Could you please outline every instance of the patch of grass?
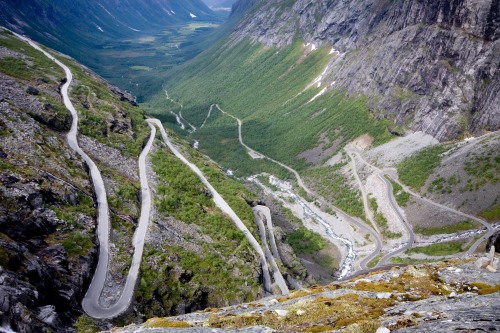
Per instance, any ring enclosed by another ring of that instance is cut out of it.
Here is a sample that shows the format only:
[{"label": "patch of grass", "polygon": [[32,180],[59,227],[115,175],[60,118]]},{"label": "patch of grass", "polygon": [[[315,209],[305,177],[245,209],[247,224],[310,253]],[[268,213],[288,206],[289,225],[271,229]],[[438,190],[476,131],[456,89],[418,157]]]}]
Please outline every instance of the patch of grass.
[{"label": "patch of grass", "polygon": [[166,182],[158,185],[158,192],[155,200],[155,204],[157,208],[161,213],[168,214],[188,224],[194,223],[202,226],[207,233],[216,239],[228,237],[228,238],[238,242],[243,240],[243,234],[233,226],[231,221],[215,208],[210,192],[203,184],[194,172],[193,172],[179,160],[171,154],[163,152],[158,152],[151,155],[154,171]]},{"label": "patch of grass", "polygon": [[31,79],[32,75],[27,64],[26,64],[25,60],[19,58],[9,57],[0,58],[0,71],[6,74],[15,78],[24,79]]},{"label": "patch of grass", "polygon": [[349,185],[348,179],[339,170],[346,164],[340,163],[333,166],[317,168],[306,171],[305,175],[311,183],[313,188],[320,195],[332,202],[336,206],[350,215],[359,217],[363,219],[365,218],[361,194],[358,189],[352,189]]},{"label": "patch of grass", "polygon": [[152,69],[151,67],[145,66],[137,65],[135,66],[130,66],[129,68],[133,70],[142,71],[151,71]]},{"label": "patch of grass", "polygon": [[370,261],[367,265],[368,268],[374,268],[379,262],[382,258],[383,257],[383,253],[381,253],[378,255]]},{"label": "patch of grass", "polygon": [[302,227],[287,235],[287,241],[297,253],[302,254],[312,254],[323,249],[326,245],[326,241],[319,235],[303,227]]},{"label": "patch of grass", "polygon": [[479,217],[480,216],[491,222],[500,220],[500,204],[497,204],[479,213]]},{"label": "patch of grass", "polygon": [[498,285],[491,285],[484,283],[479,282],[475,282],[470,284],[471,287],[475,287],[478,288],[478,294],[481,295],[486,295],[494,293],[500,291],[500,284]]},{"label": "patch of grass", "polygon": [[382,235],[387,238],[394,239],[401,238],[402,234],[398,232],[392,232],[392,231],[388,229],[388,222],[386,218],[378,209],[378,205],[375,198],[371,197],[368,198],[369,204],[374,213],[374,219],[377,224],[382,230]]},{"label": "patch of grass", "polygon": [[64,73],[62,69],[40,52],[36,50],[24,42],[9,34],[2,30],[0,33],[4,38],[0,38],[0,46],[3,46],[11,50],[25,55],[26,59],[22,59],[15,57],[6,57],[0,59],[0,70],[10,76],[24,80],[30,80],[38,78],[48,78],[48,76],[52,75],[58,78],[64,77]]},{"label": "patch of grass", "polygon": [[444,177],[440,177],[434,180],[429,186],[428,190],[431,192],[439,192],[442,194],[448,194],[452,193],[452,188],[460,182],[460,177],[457,175],[453,175],[446,179]]},{"label": "patch of grass", "polygon": [[390,259],[390,263],[395,264],[401,264],[405,265],[418,264],[434,262],[434,260],[424,259],[418,259],[399,257],[393,257]]},{"label": "patch of grass", "polygon": [[74,325],[75,331],[75,333],[96,333],[100,331],[97,327],[94,321],[89,316],[85,315],[81,315],[77,320]]},{"label": "patch of grass", "polygon": [[428,178],[432,173],[434,169],[440,165],[443,153],[449,150],[449,146],[443,145],[437,145],[425,148],[422,150],[405,159],[397,165],[398,173],[401,180],[405,184],[418,190],[425,184]]},{"label": "patch of grass", "polygon": [[385,178],[389,180],[391,182],[394,196],[398,205],[401,207],[406,207],[410,198],[410,194],[403,190],[402,186],[398,183],[393,180],[390,176],[386,175],[385,174]]},{"label": "patch of grass", "polygon": [[149,318],[143,327],[148,328],[189,328],[192,326],[188,323],[183,321],[171,321],[166,318]]},{"label": "patch of grass", "polygon": [[402,233],[396,232],[392,232],[387,230],[383,230],[385,231],[382,231],[383,236],[390,239],[397,239],[402,237]]},{"label": "patch of grass", "polygon": [[413,228],[414,232],[423,235],[428,236],[442,234],[450,234],[455,233],[460,231],[464,231],[473,229],[477,226],[470,220],[467,220],[444,226],[434,227],[429,227],[417,226]]},{"label": "patch of grass", "polygon": [[141,311],[148,317],[176,315],[178,304],[192,304],[192,311],[202,309],[206,307],[221,307],[230,304],[252,301],[260,286],[258,280],[254,278],[252,272],[256,267],[250,246],[245,239],[240,245],[220,240],[216,242],[203,244],[203,253],[195,253],[177,246],[162,245],[158,250],[148,245],[145,250],[146,258],[155,258],[150,261],[144,260],[141,266],[141,279],[138,289],[138,300],[141,305]]},{"label": "patch of grass", "polygon": [[438,243],[425,246],[421,247],[417,247],[409,249],[405,252],[406,254],[419,253],[425,254],[431,256],[442,256],[454,254],[459,253],[464,251],[463,243],[458,241],[452,241],[450,242]]},{"label": "patch of grass", "polygon": [[94,238],[92,233],[80,231],[75,231],[68,234],[66,238],[62,240],[62,244],[69,256],[76,257],[82,255],[86,255],[90,249],[93,245],[93,240]]},{"label": "patch of grass", "polygon": [[464,169],[467,173],[475,178],[476,188],[480,188],[487,183],[497,184],[500,180],[500,157],[496,154],[491,152],[486,155],[480,155],[475,153],[471,153],[466,160]]}]

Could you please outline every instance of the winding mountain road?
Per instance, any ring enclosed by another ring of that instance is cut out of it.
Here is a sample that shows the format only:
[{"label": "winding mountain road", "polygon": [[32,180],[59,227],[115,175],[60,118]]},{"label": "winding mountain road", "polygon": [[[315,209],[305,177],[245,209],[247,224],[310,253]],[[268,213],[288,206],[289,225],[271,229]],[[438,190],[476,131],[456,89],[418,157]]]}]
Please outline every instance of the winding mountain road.
[{"label": "winding mountain road", "polygon": [[485,226],[488,232],[475,242],[466,253],[468,255],[474,253],[482,242],[494,234],[495,230],[489,223],[477,217],[435,202],[421,195],[416,193],[407,186],[399,181],[396,170],[394,169],[387,169],[383,170],[371,164],[363,158],[359,152],[354,152],[364,163],[377,171],[379,176],[385,183],[387,187],[387,194],[390,200],[392,207],[399,217],[410,236],[409,240],[406,246],[386,255],[380,260],[379,265],[383,265],[385,263],[392,257],[407,250],[413,246],[415,237],[411,227],[403,217],[399,211],[399,207],[396,203],[392,191],[392,185],[388,179],[384,176],[386,175],[402,187],[404,191],[417,198],[429,204],[450,212],[473,220]]},{"label": "winding mountain road", "polygon": [[347,214],[335,206],[332,205],[308,188],[304,183],[298,172],[292,168],[272,158],[253,149],[244,143],[242,135],[242,121],[238,118],[222,110],[218,104],[215,104],[216,108],[223,114],[236,120],[238,124],[238,135],[240,144],[244,147],[251,153],[255,155],[259,155],[272,162],[279,165],[292,173],[295,177],[299,186],[304,189],[306,193],[315,197],[323,204],[334,210],[341,218],[362,229],[369,234],[375,241],[376,247],[373,252],[362,260],[359,265],[361,269],[367,269],[367,264],[379,254],[382,248],[382,243],[376,232],[371,228]]},{"label": "winding mountain road", "polygon": [[108,270],[109,252],[109,237],[110,227],[109,210],[103,178],[96,164],[80,147],[77,140],[78,130],[78,115],[68,95],[68,89],[73,79],[73,75],[69,68],[28,38],[15,34],[19,38],[25,41],[31,46],[53,61],[64,70],[67,79],[61,89],[64,105],[70,112],[72,116],[72,122],[70,131],[67,136],[69,146],[82,157],[89,169],[97,202],[97,232],[99,243],[99,255],[97,267],[88,290],[82,303],[83,310],[90,316],[99,319],[108,319],[116,317],[126,311],[130,306],[133,296],[143,252],[144,240],[148,225],[151,203],[151,197],[149,187],[147,182],[145,161],[155,137],[155,129],[151,126],[152,132],[148,143],[142,152],[139,159],[139,169],[141,185],[142,201],[141,214],[137,229],[134,234],[133,243],[135,249],[131,267],[128,274],[125,286],[118,301],[112,306],[107,308],[100,305],[99,300]]},{"label": "winding mountain road", "polygon": [[[263,244],[263,248],[268,261],[272,268],[274,280],[275,280],[281,290],[288,290],[286,283],[281,274],[276,274],[280,271],[275,258],[269,249],[268,243],[266,235],[266,230],[263,220],[267,220],[267,212],[270,216],[270,213],[268,208],[264,206],[257,206],[252,209],[254,213],[255,219],[259,229],[261,239]],[[273,234],[270,234],[269,237],[272,245],[274,241],[273,253],[277,254],[277,248],[275,243]]]},{"label": "winding mountain road", "polygon": [[[198,167],[194,164],[188,161],[177,149],[171,142],[161,122],[156,119],[148,119],[147,122],[152,125],[156,125],[160,130],[163,140],[178,159],[179,159],[191,169],[199,178],[212,194],[213,200],[217,207],[229,216],[233,221],[239,230],[241,230],[255,251],[259,256],[259,260],[263,271],[264,289],[271,294],[271,280],[269,267],[267,263],[265,254],[261,246],[230,206],[210,183]],[[285,282],[283,285],[280,281],[285,281],[279,271],[273,270],[274,275],[283,295],[290,293]]]},{"label": "winding mountain road", "polygon": [[[128,309],[132,301],[139,274],[139,270],[141,265],[144,247],[144,243],[148,227],[151,207],[151,194],[147,179],[146,168],[146,158],[153,144],[156,133],[156,129],[150,125],[151,130],[151,134],[148,142],[141,153],[138,162],[141,187],[141,214],[132,240],[134,251],[131,264],[124,288],[118,301],[109,308],[101,306],[99,302],[100,295],[104,286],[106,274],[108,269],[106,260],[103,264],[100,258],[94,277],[84,298],[82,304],[84,310],[90,317],[101,319],[105,319],[117,317]],[[108,245],[101,242],[100,251],[108,249]],[[105,243],[109,243],[108,238]]]},{"label": "winding mountain road", "polygon": [[487,228],[487,233],[477,240],[469,249],[469,250],[465,253],[469,255],[474,253],[483,241],[487,239],[495,233],[495,230],[491,224],[475,216],[468,214],[438,203],[431,200],[418,194],[413,191],[407,186],[400,182],[397,176],[388,171],[387,175],[402,187],[404,191],[408,192],[411,195],[427,203],[435,206],[447,211],[454,213],[463,217],[471,219],[481,224]]},{"label": "winding mountain road", "polygon": [[393,188],[391,182],[385,177],[383,172],[379,172],[378,176],[386,185],[387,192],[386,194],[389,199],[390,204],[393,210],[397,215],[400,221],[403,225],[407,232],[408,236],[408,240],[406,244],[401,248],[387,254],[382,257],[377,265],[378,266],[382,266],[386,264],[388,260],[397,255],[404,252],[409,249],[413,247],[415,240],[415,235],[411,227],[401,213],[399,206],[396,202],[393,193]]}]

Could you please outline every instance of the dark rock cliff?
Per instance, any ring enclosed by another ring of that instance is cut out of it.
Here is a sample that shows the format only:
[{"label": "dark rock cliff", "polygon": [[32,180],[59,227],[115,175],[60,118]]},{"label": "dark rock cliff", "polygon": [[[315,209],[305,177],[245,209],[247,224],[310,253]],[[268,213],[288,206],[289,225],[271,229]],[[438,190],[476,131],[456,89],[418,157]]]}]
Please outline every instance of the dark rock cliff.
[{"label": "dark rock cliff", "polygon": [[[298,34],[307,43],[312,43],[318,46],[331,46],[340,53],[335,53],[329,65],[326,78],[335,83],[332,88],[345,90],[351,94],[362,94],[371,97],[371,110],[379,117],[387,118],[406,130],[415,131],[421,130],[442,140],[460,137],[467,132],[475,134],[500,129],[500,42],[500,2],[496,0],[477,1],[457,0],[450,1],[412,0],[398,1],[376,0],[350,1],[335,0],[309,1],[304,0],[290,1],[258,1],[233,33],[233,39],[238,40],[248,37],[263,44],[281,47],[292,43]],[[240,1],[240,6],[248,2]]]},{"label": "dark rock cliff", "polygon": [[[84,163],[65,146],[64,137],[58,132],[67,130],[67,119],[64,115],[58,123],[57,107],[40,103],[36,97],[30,96],[29,92],[34,90],[0,73],[0,121],[2,125],[0,172],[0,270],[0,319],[17,332],[44,332],[48,329],[53,332],[64,332],[81,312],[80,302],[91,274],[98,248],[92,243],[95,226],[91,196],[92,189],[88,180],[71,176],[85,175]],[[40,81],[37,90],[45,95],[57,93],[58,81]],[[74,221],[64,218],[64,211],[71,206],[77,215]],[[55,152],[42,158],[40,154],[49,150]],[[72,232],[80,234],[77,238],[68,237]],[[68,173],[68,162],[74,164]],[[68,239],[77,244],[68,244]]]}]

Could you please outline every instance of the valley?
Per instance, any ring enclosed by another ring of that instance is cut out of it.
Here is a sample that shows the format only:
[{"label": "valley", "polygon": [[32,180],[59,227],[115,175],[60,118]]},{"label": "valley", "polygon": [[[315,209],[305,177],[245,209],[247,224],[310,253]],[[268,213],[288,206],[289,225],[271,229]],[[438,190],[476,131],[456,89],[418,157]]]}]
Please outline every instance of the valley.
[{"label": "valley", "polygon": [[[470,300],[496,307],[498,302],[486,295],[498,292],[498,251],[500,190],[500,136],[497,88],[499,81],[495,4],[456,3],[451,8],[441,4],[378,3],[368,0],[357,3],[290,1],[215,1],[205,4],[200,1],[127,1],[114,9],[108,0],[100,4],[75,3],[73,13],[92,12],[100,34],[89,33],[87,27],[67,25],[46,16],[22,25],[34,10],[55,14],[62,10],[49,4],[23,7],[0,2],[0,7],[13,15],[0,15],[2,22],[17,33],[0,27],[0,196],[0,332],[66,332],[131,331],[158,328],[160,332],[247,329],[251,332],[262,330],[373,332],[382,326],[405,332],[433,321],[447,327],[443,317],[462,322],[454,311]],[[428,305],[431,298],[453,306],[440,317],[402,317],[390,311]],[[43,33],[48,19],[54,27],[54,37]],[[408,18],[402,26],[398,11],[407,12]],[[456,49],[458,39],[464,43],[463,49]],[[92,69],[77,63],[66,52]]]}]

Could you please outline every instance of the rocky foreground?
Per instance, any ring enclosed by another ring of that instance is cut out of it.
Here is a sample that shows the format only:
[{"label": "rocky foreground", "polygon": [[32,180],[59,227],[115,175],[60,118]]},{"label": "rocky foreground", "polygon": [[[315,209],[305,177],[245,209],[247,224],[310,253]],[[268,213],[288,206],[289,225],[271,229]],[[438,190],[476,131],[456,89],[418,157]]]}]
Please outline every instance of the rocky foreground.
[{"label": "rocky foreground", "polygon": [[[138,332],[289,332],[417,332],[486,331],[493,332],[500,331],[500,273],[491,271],[480,266],[481,258],[470,258],[446,261],[436,264],[399,267],[375,271],[349,280],[297,291],[287,297],[279,298],[268,298],[255,302],[219,309],[208,309],[204,311],[170,318],[154,318],[141,325],[133,325],[108,331],[115,333]],[[498,267],[498,260],[493,264]]]}]

